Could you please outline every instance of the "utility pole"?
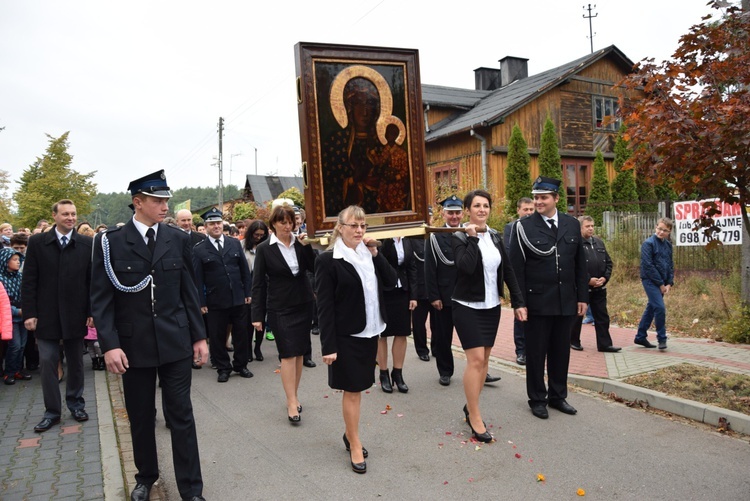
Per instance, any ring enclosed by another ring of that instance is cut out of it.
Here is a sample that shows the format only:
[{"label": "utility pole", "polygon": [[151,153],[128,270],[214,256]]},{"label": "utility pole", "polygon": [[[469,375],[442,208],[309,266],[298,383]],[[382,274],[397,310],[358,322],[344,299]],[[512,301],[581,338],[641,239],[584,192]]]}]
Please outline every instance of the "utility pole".
[{"label": "utility pole", "polygon": [[595,35],[592,30],[592,18],[598,17],[598,13],[593,15],[591,10],[596,8],[596,4],[592,5],[588,3],[588,7],[584,6],[583,9],[588,11],[588,15],[583,14],[583,18],[589,20],[590,35],[589,36],[591,48],[591,53],[595,52],[594,51],[593,46],[593,36]]},{"label": "utility pole", "polygon": [[255,175],[257,175],[258,157],[258,151],[257,146],[255,149],[254,147],[255,158],[254,156],[255,162]]},{"label": "utility pole", "polygon": [[218,209],[223,213],[223,173],[222,150],[223,126],[224,121],[222,117],[220,117],[218,126],[219,150],[217,162],[219,171],[218,203]]}]

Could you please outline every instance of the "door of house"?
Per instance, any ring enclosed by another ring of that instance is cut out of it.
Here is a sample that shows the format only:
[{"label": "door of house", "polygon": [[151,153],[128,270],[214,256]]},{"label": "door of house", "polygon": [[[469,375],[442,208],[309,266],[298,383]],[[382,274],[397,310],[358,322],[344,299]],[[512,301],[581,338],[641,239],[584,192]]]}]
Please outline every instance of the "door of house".
[{"label": "door of house", "polygon": [[583,214],[588,198],[589,184],[592,161],[576,159],[562,159],[562,164],[564,175],[567,198],[568,213],[576,217]]}]

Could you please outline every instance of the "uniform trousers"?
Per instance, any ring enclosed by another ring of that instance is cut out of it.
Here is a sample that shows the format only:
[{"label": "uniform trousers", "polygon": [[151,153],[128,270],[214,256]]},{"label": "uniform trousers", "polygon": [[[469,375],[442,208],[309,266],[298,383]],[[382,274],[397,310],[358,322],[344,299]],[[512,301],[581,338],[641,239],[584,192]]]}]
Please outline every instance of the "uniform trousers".
[{"label": "uniform trousers", "polygon": [[[606,288],[597,288],[589,291],[589,304],[594,320],[594,324],[596,335],[597,350],[602,350],[613,345],[610,333],[609,334],[610,319],[607,307],[607,293]],[[584,317],[576,317],[571,330],[571,344],[576,345],[581,345],[580,337],[582,325]]]},{"label": "uniform trousers", "polygon": [[122,377],[126,408],[130,423],[135,465],[138,471],[135,477],[137,483],[152,485],[159,477],[159,472],[155,433],[155,416],[156,378],[158,373],[162,395],[162,406],[166,421],[170,424],[173,461],[177,486],[182,498],[189,498],[202,495],[203,485],[200,464],[198,444],[190,394],[192,371],[192,356],[178,361],[148,368],[129,368]]},{"label": "uniform trousers", "polygon": [[518,320],[514,315],[514,320],[513,329],[515,349],[516,356],[525,355],[525,336],[524,332],[525,322]]},{"label": "uniform trousers", "polygon": [[427,346],[427,335],[426,324],[428,315],[430,311],[430,301],[421,299],[417,301],[417,306],[411,313],[412,331],[415,349],[418,355],[418,356],[429,355],[429,350]]},{"label": "uniform trousers", "polygon": [[435,359],[439,376],[453,376],[454,370],[454,362],[452,348],[453,333],[454,329],[452,307],[443,303],[443,307],[440,311],[431,306],[430,312],[431,348],[432,355]]},{"label": "uniform trousers", "polygon": [[[567,397],[567,377],[570,355],[570,329],[577,316],[547,316],[530,314],[525,326],[526,352],[527,361],[526,370],[526,379],[527,393],[530,405],[563,400]],[[544,380],[545,360],[547,369],[549,393]]]},{"label": "uniform trousers", "polygon": [[[60,349],[59,340],[37,339],[40,361],[40,373],[45,409],[44,418],[56,419],[61,417],[61,403],[60,384],[58,376],[58,367],[60,360]],[[83,397],[84,381],[83,349],[84,342],[83,337],[63,340],[63,348],[66,360],[67,369],[66,382],[66,405],[71,412],[85,409],[85,402]]]},{"label": "uniform trousers", "polygon": [[[208,329],[211,355],[218,372],[228,372],[233,369],[238,371],[246,367],[249,361],[249,355],[248,310],[245,304],[228,308],[216,309],[209,308],[206,314],[206,322]],[[233,357],[231,363],[226,346],[226,337],[227,327],[232,324],[232,343],[234,348]]]}]

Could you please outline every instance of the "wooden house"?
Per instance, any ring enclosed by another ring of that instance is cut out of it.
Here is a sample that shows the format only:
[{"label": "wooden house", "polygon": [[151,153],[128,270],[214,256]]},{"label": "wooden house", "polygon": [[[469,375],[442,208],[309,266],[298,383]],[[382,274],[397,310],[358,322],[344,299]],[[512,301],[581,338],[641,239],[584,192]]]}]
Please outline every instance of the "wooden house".
[{"label": "wooden house", "polygon": [[626,75],[632,71],[633,63],[614,45],[533,76],[528,76],[527,58],[507,57],[500,60],[500,69],[478,68],[475,72],[475,90],[428,85],[422,85],[422,98],[425,116],[425,135],[428,201],[435,204],[437,186],[457,185],[459,180],[480,187],[485,177],[487,187],[503,197],[509,138],[513,125],[518,124],[528,145],[531,161],[530,167],[532,180],[539,174],[538,155],[544,123],[549,115],[555,126],[562,163],[563,182],[568,198],[568,209],[571,214],[580,215],[586,204],[590,188],[593,161],[597,150],[602,150],[611,180],[614,176],[613,149],[620,123],[617,111],[621,90],[614,86]]}]

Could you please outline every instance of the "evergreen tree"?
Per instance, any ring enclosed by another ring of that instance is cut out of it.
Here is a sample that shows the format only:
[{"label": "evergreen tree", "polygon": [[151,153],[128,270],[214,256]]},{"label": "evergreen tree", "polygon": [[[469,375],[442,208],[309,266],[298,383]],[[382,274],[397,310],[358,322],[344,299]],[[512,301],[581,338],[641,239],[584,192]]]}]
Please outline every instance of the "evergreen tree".
[{"label": "evergreen tree", "polygon": [[591,190],[586,208],[585,213],[593,218],[596,226],[601,226],[603,219],[603,212],[612,210],[612,201],[606,167],[601,151],[597,151],[593,166],[593,174]]},{"label": "evergreen tree", "polygon": [[612,200],[614,204],[614,210],[622,212],[638,212],[639,208],[637,203],[638,199],[638,194],[635,177],[633,169],[623,170],[623,166],[631,154],[628,144],[623,135],[626,128],[623,123],[620,128],[614,148],[614,167],[616,174],[611,186]]},{"label": "evergreen tree", "polygon": [[81,174],[70,168],[73,158],[67,151],[69,146],[68,139],[69,132],[65,132],[61,137],[54,138],[48,134],[49,145],[44,156],[39,158],[24,171],[21,177],[19,189],[15,192],[15,198],[18,208],[17,224],[33,228],[40,219],[50,219],[52,205],[62,199],[69,199],[74,202],[78,211],[82,213],[90,212],[90,203],[96,192],[96,184],[90,181],[96,173]]},{"label": "evergreen tree", "polygon": [[[545,122],[540,144],[540,151],[538,159],[540,171],[540,175],[560,180],[562,180],[562,174],[561,159],[559,151],[557,137],[554,125],[549,115]],[[557,209],[562,213],[567,213],[567,199],[565,187],[561,184],[559,195],[559,200],[557,204]]]},{"label": "evergreen tree", "polygon": [[10,182],[10,175],[8,171],[0,170],[0,221],[5,222],[12,222],[12,218],[11,209],[12,201],[7,192]]},{"label": "evergreen tree", "polygon": [[653,181],[646,171],[644,167],[636,167],[636,185],[639,203],[640,212],[657,212],[657,196],[654,189]]},{"label": "evergreen tree", "polygon": [[516,204],[521,197],[531,197],[531,183],[529,167],[530,161],[530,157],[528,150],[527,143],[523,137],[520,127],[516,123],[512,130],[508,145],[508,149],[505,185],[506,214],[515,214]]}]

